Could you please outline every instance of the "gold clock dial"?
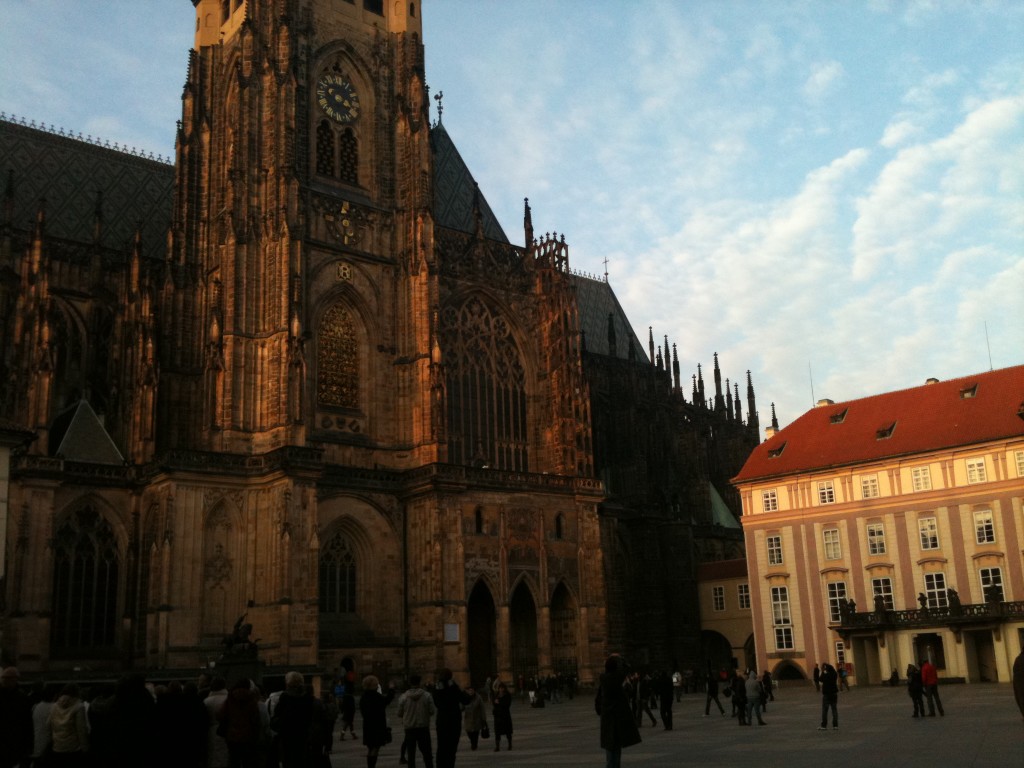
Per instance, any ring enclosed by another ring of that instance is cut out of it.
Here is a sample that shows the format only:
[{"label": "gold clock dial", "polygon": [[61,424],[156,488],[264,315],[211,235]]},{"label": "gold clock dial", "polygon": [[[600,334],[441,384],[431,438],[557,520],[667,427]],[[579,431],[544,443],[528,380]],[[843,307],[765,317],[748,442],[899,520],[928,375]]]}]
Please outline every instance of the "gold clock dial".
[{"label": "gold clock dial", "polygon": [[317,101],[320,107],[327,116],[340,123],[351,123],[357,120],[361,113],[361,109],[357,92],[351,83],[342,76],[335,74],[328,74],[321,77],[318,82],[316,91]]}]

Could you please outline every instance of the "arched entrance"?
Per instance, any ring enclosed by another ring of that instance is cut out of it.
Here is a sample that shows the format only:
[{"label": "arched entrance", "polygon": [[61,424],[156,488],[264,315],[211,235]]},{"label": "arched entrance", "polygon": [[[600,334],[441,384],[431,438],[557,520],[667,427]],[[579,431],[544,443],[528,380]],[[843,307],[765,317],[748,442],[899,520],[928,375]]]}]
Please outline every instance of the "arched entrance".
[{"label": "arched entrance", "polygon": [[511,666],[514,679],[513,682],[517,687],[520,676],[527,678],[538,674],[537,613],[535,599],[524,582],[520,582],[514,591],[510,606],[510,632]]},{"label": "arched entrance", "polygon": [[478,581],[471,592],[467,606],[468,622],[468,656],[471,684],[475,687],[483,686],[487,678],[497,673],[496,622],[496,610],[494,601],[489,590],[483,581]]},{"label": "arched entrance", "polygon": [[732,646],[726,637],[717,632],[710,630],[704,630],[701,634],[701,653],[707,668],[711,670],[732,670],[735,666]]}]

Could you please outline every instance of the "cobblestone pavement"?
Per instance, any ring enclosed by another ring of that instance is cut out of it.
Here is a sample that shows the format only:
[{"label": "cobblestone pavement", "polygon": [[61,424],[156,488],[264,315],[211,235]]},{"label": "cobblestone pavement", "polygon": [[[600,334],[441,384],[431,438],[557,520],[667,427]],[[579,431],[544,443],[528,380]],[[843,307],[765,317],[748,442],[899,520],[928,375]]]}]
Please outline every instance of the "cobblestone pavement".
[{"label": "cobblestone pavement", "polygon": [[[875,768],[959,768],[963,767],[1024,768],[1024,721],[1017,710],[1009,684],[948,685],[941,688],[946,717],[912,719],[912,706],[905,688],[869,687],[839,694],[840,730],[819,732],[820,696],[809,687],[782,687],[765,713],[766,726],[739,727],[736,720],[721,716],[713,706],[712,716],[704,717],[704,694],[683,695],[682,702],[674,705],[674,730],[652,727],[648,718],[641,729],[642,743],[623,751],[623,765],[655,768],[693,765],[702,768],[750,765],[793,768]],[[472,752],[465,734],[460,743],[456,768],[507,766],[529,768],[571,768],[575,766],[604,766],[592,696],[584,694],[571,701],[532,710],[518,697],[513,705],[514,734],[512,751],[493,752],[493,739]],[[357,741],[336,742],[331,764],[336,768],[360,768],[365,765],[365,748]],[[382,748],[378,768],[398,766],[398,742]],[[397,724],[393,704],[389,721]]]}]

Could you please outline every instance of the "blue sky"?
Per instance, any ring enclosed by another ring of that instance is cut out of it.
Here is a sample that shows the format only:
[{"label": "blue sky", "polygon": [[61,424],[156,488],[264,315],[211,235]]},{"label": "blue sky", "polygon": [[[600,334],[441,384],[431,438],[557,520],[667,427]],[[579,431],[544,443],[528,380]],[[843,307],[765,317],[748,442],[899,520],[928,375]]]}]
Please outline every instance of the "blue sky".
[{"label": "blue sky", "polygon": [[[684,376],[719,354],[723,375],[742,382],[751,369],[763,426],[773,400],[783,426],[811,406],[814,398],[849,399],[980,371],[995,368],[1024,362],[1024,3],[946,0],[837,2],[537,0],[427,0],[423,4],[428,84],[445,95],[443,121],[511,239],[521,243],[522,200],[529,196],[536,229],[566,235],[572,268],[608,277],[644,343],[648,327],[677,344]],[[0,0],[0,111],[170,156],[194,21],[190,2]]]}]

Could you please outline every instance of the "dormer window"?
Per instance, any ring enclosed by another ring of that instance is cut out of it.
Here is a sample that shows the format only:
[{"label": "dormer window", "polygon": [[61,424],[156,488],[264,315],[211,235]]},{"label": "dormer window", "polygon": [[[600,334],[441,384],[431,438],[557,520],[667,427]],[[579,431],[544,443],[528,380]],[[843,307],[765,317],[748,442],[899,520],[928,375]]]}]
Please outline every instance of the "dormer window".
[{"label": "dormer window", "polygon": [[887,439],[891,437],[894,431],[897,422],[894,422],[889,425],[881,428],[876,431],[876,439],[879,440]]},{"label": "dormer window", "polygon": [[781,445],[774,449],[768,449],[768,458],[776,458],[781,456],[786,446],[785,441]]},{"label": "dormer window", "polygon": [[976,383],[968,387],[962,388],[960,391],[960,399],[968,399],[976,397],[978,384]]},{"label": "dormer window", "polygon": [[839,424],[843,423],[847,415],[849,409],[846,408],[841,411],[831,415],[830,418],[830,424]]}]

